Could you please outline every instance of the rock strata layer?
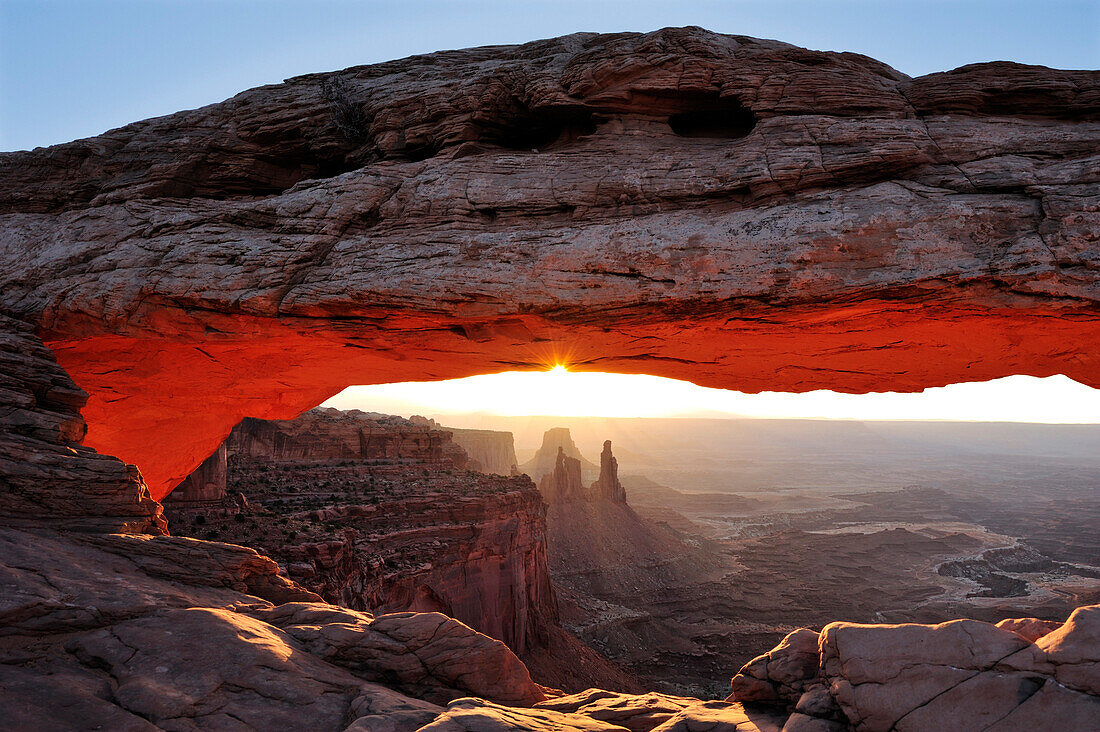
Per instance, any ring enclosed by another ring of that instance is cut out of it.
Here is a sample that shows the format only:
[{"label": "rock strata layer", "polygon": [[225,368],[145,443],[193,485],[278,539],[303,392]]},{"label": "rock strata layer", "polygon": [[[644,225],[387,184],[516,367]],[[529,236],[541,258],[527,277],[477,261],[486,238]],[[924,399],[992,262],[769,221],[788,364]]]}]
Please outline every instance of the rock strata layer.
[{"label": "rock strata layer", "polygon": [[437,469],[462,468],[466,466],[468,455],[452,440],[449,432],[428,427],[397,416],[331,408],[315,408],[291,420],[266,420],[246,418],[232,430],[225,443],[227,456],[240,460],[293,461],[354,460],[418,463]]},{"label": "rock strata layer", "polygon": [[153,500],[137,468],[108,455],[103,455],[82,444],[88,428],[80,412],[88,397],[57,363],[49,349],[37,338],[31,325],[0,314],[0,518],[6,526],[47,526],[86,531],[111,531],[161,534],[167,531],[160,504]]},{"label": "rock strata layer", "polygon": [[511,432],[492,430],[445,427],[435,420],[414,415],[409,420],[414,423],[426,425],[435,430],[451,432],[452,440],[464,450],[472,462],[469,467],[488,473],[503,475],[515,474],[518,463],[515,452],[513,436]]}]

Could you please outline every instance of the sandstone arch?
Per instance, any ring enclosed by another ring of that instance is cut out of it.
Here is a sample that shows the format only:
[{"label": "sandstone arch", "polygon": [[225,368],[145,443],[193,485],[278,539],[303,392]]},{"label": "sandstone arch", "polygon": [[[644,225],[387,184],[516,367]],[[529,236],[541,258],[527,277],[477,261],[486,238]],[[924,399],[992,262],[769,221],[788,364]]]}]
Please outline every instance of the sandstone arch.
[{"label": "sandstone arch", "polygon": [[568,361],[576,368],[649,373],[742,390],[907,390],[1014,374],[1063,375],[1100,387],[1100,143],[1100,75],[994,62],[915,79],[859,55],[812,52],[784,44],[685,28],[645,34],[579,34],[517,46],[445,52],[296,79],[248,91],[219,104],[150,120],[55,148],[0,155],[0,309],[34,328],[75,382],[89,394],[87,444],[139,466],[154,498],[161,498],[217,445],[241,416],[290,417],[351,384],[446,378]]}]

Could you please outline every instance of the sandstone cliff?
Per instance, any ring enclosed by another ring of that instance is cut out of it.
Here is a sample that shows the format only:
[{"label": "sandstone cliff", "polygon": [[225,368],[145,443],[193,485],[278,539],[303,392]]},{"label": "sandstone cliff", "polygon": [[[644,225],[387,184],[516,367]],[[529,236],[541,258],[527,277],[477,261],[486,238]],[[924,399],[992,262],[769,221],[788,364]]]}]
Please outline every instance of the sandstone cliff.
[{"label": "sandstone cliff", "polygon": [[370,612],[437,611],[458,619],[522,652],[546,642],[548,628],[557,624],[557,608],[547,568],[545,549],[545,507],[537,490],[526,476],[504,477],[460,470],[440,460],[439,438],[448,433],[418,429],[409,434],[407,421],[375,414],[369,422],[391,428],[374,433],[367,459],[322,459],[322,455],[347,458],[346,431],[327,429],[333,425],[362,424],[362,417],[324,414],[321,421],[313,411],[293,421],[269,423],[247,419],[229,440],[228,492],[245,496],[247,508],[169,501],[169,516],[175,531],[255,546],[282,563],[291,577],[332,602]]},{"label": "sandstone cliff", "polygon": [[468,466],[472,469],[480,469],[480,463],[470,461],[466,452],[451,439],[452,433],[437,426],[393,416],[350,410],[316,408],[292,420],[264,420],[246,418],[234,428],[225,442],[169,494],[171,500],[196,501],[217,501],[226,498],[226,464],[230,456],[238,460],[289,461],[346,459],[417,463],[439,469]]},{"label": "sandstone cliff", "polygon": [[465,468],[467,457],[465,452],[452,442],[450,433],[428,428],[396,416],[330,408],[315,408],[292,420],[265,420],[246,418],[234,428],[225,444],[229,457],[283,461],[352,459],[359,460],[406,461],[433,465],[442,468]]},{"label": "sandstone cliff", "polygon": [[445,427],[435,420],[413,415],[409,421],[418,424],[423,424],[433,429],[450,432],[455,443],[461,447],[475,464],[471,468],[500,475],[511,475],[518,464],[515,453],[513,435],[509,432],[492,430]]},{"label": "sandstone cliff", "polygon": [[88,397],[59,365],[35,333],[32,325],[0,314],[0,518],[5,526],[52,526],[75,530],[132,532],[161,534],[166,532],[160,504],[153,500],[138,469],[113,457],[100,454],[83,444],[87,426],[80,412]]},{"label": "sandstone cliff", "polygon": [[227,458],[226,443],[222,443],[213,454],[206,459],[179,485],[167,496],[166,500],[173,501],[201,501],[205,502],[220,501],[227,497]]}]

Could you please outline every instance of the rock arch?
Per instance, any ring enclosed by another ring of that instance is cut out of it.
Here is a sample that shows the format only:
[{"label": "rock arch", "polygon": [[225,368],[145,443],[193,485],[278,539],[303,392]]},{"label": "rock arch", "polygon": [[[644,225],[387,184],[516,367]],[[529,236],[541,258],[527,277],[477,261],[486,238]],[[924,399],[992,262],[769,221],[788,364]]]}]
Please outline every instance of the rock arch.
[{"label": "rock arch", "polygon": [[86,444],[139,466],[153,498],[162,498],[218,445],[240,417],[289,418],[350,384],[447,378],[568,361],[573,368],[654,374],[740,390],[907,390],[1014,374],[1063,375],[1100,387],[1100,75],[996,62],[913,79],[871,59],[686,28],[643,34],[579,34],[517,46],[452,51],[300,78],[245,92],[219,104],[146,121],[53,148],[0,155],[0,310],[33,329],[88,398]]}]

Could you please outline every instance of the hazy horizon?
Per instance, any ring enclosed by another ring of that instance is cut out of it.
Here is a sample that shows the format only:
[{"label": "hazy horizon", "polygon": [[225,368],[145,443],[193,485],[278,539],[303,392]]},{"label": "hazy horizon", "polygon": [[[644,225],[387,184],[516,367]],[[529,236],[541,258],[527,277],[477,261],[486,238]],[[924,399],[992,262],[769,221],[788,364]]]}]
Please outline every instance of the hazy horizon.
[{"label": "hazy horizon", "polygon": [[560,368],[539,372],[507,372],[440,381],[351,386],[327,400],[322,405],[400,415],[457,415],[575,417],[784,419],[805,420],[961,422],[968,423],[1100,424],[1100,392],[1060,375],[1044,378],[1017,375],[989,381],[947,385],[912,393],[845,394],[824,390],[803,393],[765,392],[754,394],[702,387],[689,382],[646,375],[572,372]]}]

